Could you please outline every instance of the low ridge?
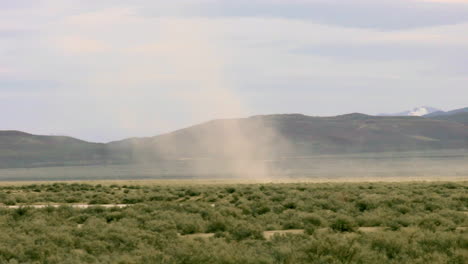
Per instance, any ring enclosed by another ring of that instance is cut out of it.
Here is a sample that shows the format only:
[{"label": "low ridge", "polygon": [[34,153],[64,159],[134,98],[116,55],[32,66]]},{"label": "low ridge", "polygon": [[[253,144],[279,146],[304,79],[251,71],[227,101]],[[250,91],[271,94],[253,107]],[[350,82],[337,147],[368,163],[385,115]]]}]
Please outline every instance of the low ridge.
[{"label": "low ridge", "polygon": [[27,167],[106,164],[127,164],[137,162],[152,162],[156,160],[168,160],[211,158],[224,159],[265,159],[277,157],[329,154],[426,150],[455,149],[468,149],[468,132],[466,120],[468,113],[463,113],[435,118],[427,118],[407,116],[390,116],[386,117],[372,116],[359,113],[352,113],[333,117],[316,117],[299,114],[286,114],[255,116],[248,118],[215,120],[154,137],[126,139],[105,144],[87,142],[74,138],[58,136],[39,136],[17,131],[0,131],[0,167]]}]

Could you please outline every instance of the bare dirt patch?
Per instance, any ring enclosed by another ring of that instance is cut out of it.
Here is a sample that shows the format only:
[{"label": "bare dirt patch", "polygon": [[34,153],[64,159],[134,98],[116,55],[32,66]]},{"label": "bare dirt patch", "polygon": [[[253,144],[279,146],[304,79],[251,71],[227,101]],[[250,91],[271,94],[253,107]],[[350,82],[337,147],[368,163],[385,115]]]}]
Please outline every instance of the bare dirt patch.
[{"label": "bare dirt patch", "polygon": [[292,229],[290,230],[278,230],[264,231],[263,234],[264,235],[265,239],[269,240],[270,239],[275,235],[279,235],[294,234],[304,234],[304,229]]},{"label": "bare dirt patch", "polygon": [[215,234],[213,233],[197,233],[193,234],[181,235],[181,237],[190,239],[201,238],[209,238],[214,237]]},{"label": "bare dirt patch", "polygon": [[365,233],[371,233],[376,232],[383,231],[386,229],[383,227],[360,227],[359,226],[358,231]]}]

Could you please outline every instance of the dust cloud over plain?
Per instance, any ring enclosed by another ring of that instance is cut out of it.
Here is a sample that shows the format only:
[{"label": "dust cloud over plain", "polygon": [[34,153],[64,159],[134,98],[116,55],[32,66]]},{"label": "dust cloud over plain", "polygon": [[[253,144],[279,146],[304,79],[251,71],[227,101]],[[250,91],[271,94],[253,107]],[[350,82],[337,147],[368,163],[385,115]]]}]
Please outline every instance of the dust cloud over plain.
[{"label": "dust cloud over plain", "polygon": [[[159,136],[154,138],[149,144],[147,139],[137,139],[129,141],[132,152],[132,159],[140,164],[158,163],[162,166],[167,166],[167,172],[177,174],[181,167],[185,166],[184,173],[191,173],[195,175],[202,175],[219,174],[232,176],[265,179],[273,175],[268,160],[275,158],[279,146],[284,152],[288,144],[276,131],[275,127],[256,117],[238,120],[233,118],[245,116],[250,112],[232,87],[231,82],[226,76],[226,67],[229,61],[228,51],[224,50],[210,42],[212,32],[207,31],[202,27],[194,25],[189,28],[184,24],[175,23],[166,25],[162,28],[160,41],[154,45],[146,46],[141,48],[160,54],[164,54],[165,60],[169,62],[167,66],[177,78],[171,81],[177,84],[177,89],[173,89],[169,95],[172,100],[181,103],[190,110],[190,120],[196,123],[208,116],[213,116],[217,118],[231,118],[216,120],[200,125]],[[161,161],[172,161],[172,163],[165,163]]]},{"label": "dust cloud over plain", "polygon": [[207,175],[217,173],[221,175],[262,179],[267,179],[279,173],[271,166],[273,161],[279,158],[289,147],[288,142],[276,132],[274,128],[266,123],[260,118],[253,117],[244,119],[230,119],[216,120],[161,136],[155,140],[152,151],[156,151],[154,155],[156,160],[178,160],[190,165],[194,174]]}]

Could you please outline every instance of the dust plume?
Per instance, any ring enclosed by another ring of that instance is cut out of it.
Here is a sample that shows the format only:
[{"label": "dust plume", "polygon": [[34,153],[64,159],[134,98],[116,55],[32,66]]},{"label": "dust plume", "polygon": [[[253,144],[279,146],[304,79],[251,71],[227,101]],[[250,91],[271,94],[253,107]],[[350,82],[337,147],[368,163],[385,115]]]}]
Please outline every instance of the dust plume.
[{"label": "dust plume", "polygon": [[145,163],[159,161],[181,162],[177,165],[170,166],[169,171],[178,166],[189,166],[191,173],[204,175],[217,174],[240,177],[268,178],[272,173],[267,161],[277,157],[279,146],[284,150],[287,145],[286,141],[278,134],[272,122],[267,122],[259,117],[237,119],[233,118],[245,116],[250,112],[231,86],[231,80],[225,75],[229,61],[228,50],[220,50],[220,45],[209,41],[215,39],[211,32],[200,25],[189,25],[183,21],[176,22],[172,20],[163,22],[160,29],[160,41],[153,44],[137,47],[141,52],[158,54],[159,58],[167,63],[167,70],[175,77],[170,80],[172,84],[177,83],[177,89],[169,93],[171,100],[182,104],[186,108],[190,109],[191,115],[189,119],[195,122],[209,116],[232,119],[220,119],[152,138],[150,143],[145,139],[137,139],[129,141],[132,159],[138,163]]}]

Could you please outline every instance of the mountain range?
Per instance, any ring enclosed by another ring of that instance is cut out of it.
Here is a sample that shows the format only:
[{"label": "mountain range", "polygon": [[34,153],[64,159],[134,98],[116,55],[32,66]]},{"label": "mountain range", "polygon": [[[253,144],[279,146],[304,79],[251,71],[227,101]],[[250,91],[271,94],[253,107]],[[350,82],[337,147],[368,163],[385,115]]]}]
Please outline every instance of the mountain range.
[{"label": "mountain range", "polygon": [[92,143],[69,137],[55,136],[40,136],[17,131],[0,131],[0,168],[82,165],[152,163],[159,160],[247,159],[260,159],[264,160],[325,154],[420,151],[448,149],[468,149],[468,108],[447,112],[437,111],[423,117],[413,116],[373,116],[356,113],[331,117],[317,117],[298,114],[287,114],[256,116],[247,118],[215,120],[154,137],[140,138],[133,138],[107,143]]}]

